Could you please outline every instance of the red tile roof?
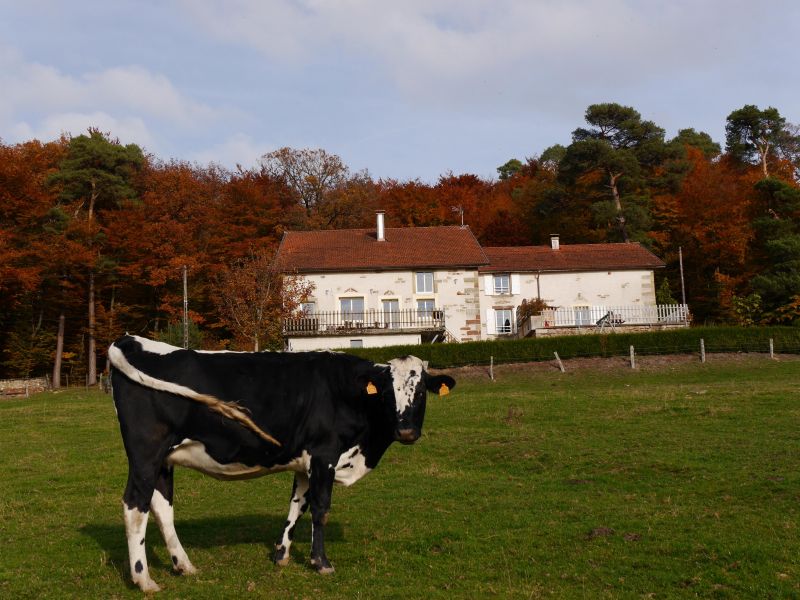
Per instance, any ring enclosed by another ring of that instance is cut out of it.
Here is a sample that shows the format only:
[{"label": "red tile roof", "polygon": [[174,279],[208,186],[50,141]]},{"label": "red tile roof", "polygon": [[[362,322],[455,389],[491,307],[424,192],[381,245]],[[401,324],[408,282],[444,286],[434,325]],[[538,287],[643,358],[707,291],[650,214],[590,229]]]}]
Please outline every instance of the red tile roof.
[{"label": "red tile roof", "polygon": [[479,267],[480,272],[527,272],[550,271],[597,271],[663,268],[665,263],[638,243],[586,244],[567,245],[562,243],[557,251],[548,246],[498,247],[484,247],[484,252],[489,257],[490,264]]},{"label": "red tile roof", "polygon": [[441,226],[437,227],[385,228],[385,241],[377,241],[375,229],[360,229],[286,232],[278,249],[277,264],[281,270],[305,273],[339,271],[385,270],[402,269],[476,267],[489,263],[481,247],[468,227]]}]

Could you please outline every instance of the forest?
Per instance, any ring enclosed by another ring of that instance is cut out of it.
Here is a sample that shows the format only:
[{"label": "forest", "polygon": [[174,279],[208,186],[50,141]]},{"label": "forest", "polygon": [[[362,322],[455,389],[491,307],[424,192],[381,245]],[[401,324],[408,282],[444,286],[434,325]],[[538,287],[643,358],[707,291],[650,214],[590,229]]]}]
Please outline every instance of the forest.
[{"label": "forest", "polygon": [[744,105],[726,118],[724,147],[705,133],[688,127],[669,140],[666,131],[631,107],[610,103],[591,105],[568,140],[497,166],[497,178],[487,180],[472,174],[443,173],[437,181],[374,179],[368,171],[352,172],[339,156],[320,149],[283,148],[262,156],[256,169],[226,168],[158,158],[97,129],[51,141],[32,140],[11,145],[0,142],[0,378],[49,375],[55,380],[94,384],[105,366],[103,351],[122,331],[182,343],[183,277],[186,272],[191,345],[212,349],[280,348],[279,315],[294,309],[306,290],[301,278],[280,279],[272,267],[273,254],[285,230],[373,227],[375,210],[385,210],[388,228],[465,223],[484,246],[540,245],[557,232],[563,244],[635,241],[644,244],[668,264],[656,274],[659,302],[680,300],[679,249],[683,259],[686,298],[695,324],[800,325],[800,128],[786,120],[776,108]]}]

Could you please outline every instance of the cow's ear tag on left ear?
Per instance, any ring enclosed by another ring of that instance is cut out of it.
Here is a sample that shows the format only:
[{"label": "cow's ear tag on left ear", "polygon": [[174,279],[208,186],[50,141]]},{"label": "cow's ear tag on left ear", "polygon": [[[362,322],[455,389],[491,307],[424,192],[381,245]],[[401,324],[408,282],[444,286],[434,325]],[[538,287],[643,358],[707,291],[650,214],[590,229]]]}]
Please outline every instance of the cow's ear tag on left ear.
[{"label": "cow's ear tag on left ear", "polygon": [[378,393],[378,391],[375,385],[370,381],[366,386],[366,390],[368,395],[374,395]]},{"label": "cow's ear tag on left ear", "polygon": [[446,384],[442,383],[438,393],[441,396],[448,395],[450,392],[449,388]]}]

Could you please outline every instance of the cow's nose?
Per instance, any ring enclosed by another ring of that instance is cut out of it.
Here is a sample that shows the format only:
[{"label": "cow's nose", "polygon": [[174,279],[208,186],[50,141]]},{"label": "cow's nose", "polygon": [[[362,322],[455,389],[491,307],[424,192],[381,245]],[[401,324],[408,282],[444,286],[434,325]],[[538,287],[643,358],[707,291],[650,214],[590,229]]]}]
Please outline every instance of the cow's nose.
[{"label": "cow's nose", "polygon": [[396,433],[397,440],[405,444],[410,444],[416,441],[419,437],[419,433],[414,429],[408,428],[410,429],[398,429]]}]

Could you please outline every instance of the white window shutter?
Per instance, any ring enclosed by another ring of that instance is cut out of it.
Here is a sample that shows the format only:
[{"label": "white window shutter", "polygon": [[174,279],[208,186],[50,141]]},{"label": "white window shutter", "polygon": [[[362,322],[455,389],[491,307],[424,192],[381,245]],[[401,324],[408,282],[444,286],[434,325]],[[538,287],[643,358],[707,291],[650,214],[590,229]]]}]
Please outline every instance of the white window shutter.
[{"label": "white window shutter", "polygon": [[511,294],[520,294],[520,274],[511,274],[510,277]]},{"label": "white window shutter", "polygon": [[517,307],[512,307],[511,314],[511,332],[516,334],[517,330]]},{"label": "white window shutter", "polygon": [[485,295],[489,296],[494,295],[494,282],[492,274],[488,274],[484,276],[484,281]]},{"label": "white window shutter", "polygon": [[493,309],[489,308],[486,311],[486,316],[487,334],[496,334],[496,322],[495,313]]}]

